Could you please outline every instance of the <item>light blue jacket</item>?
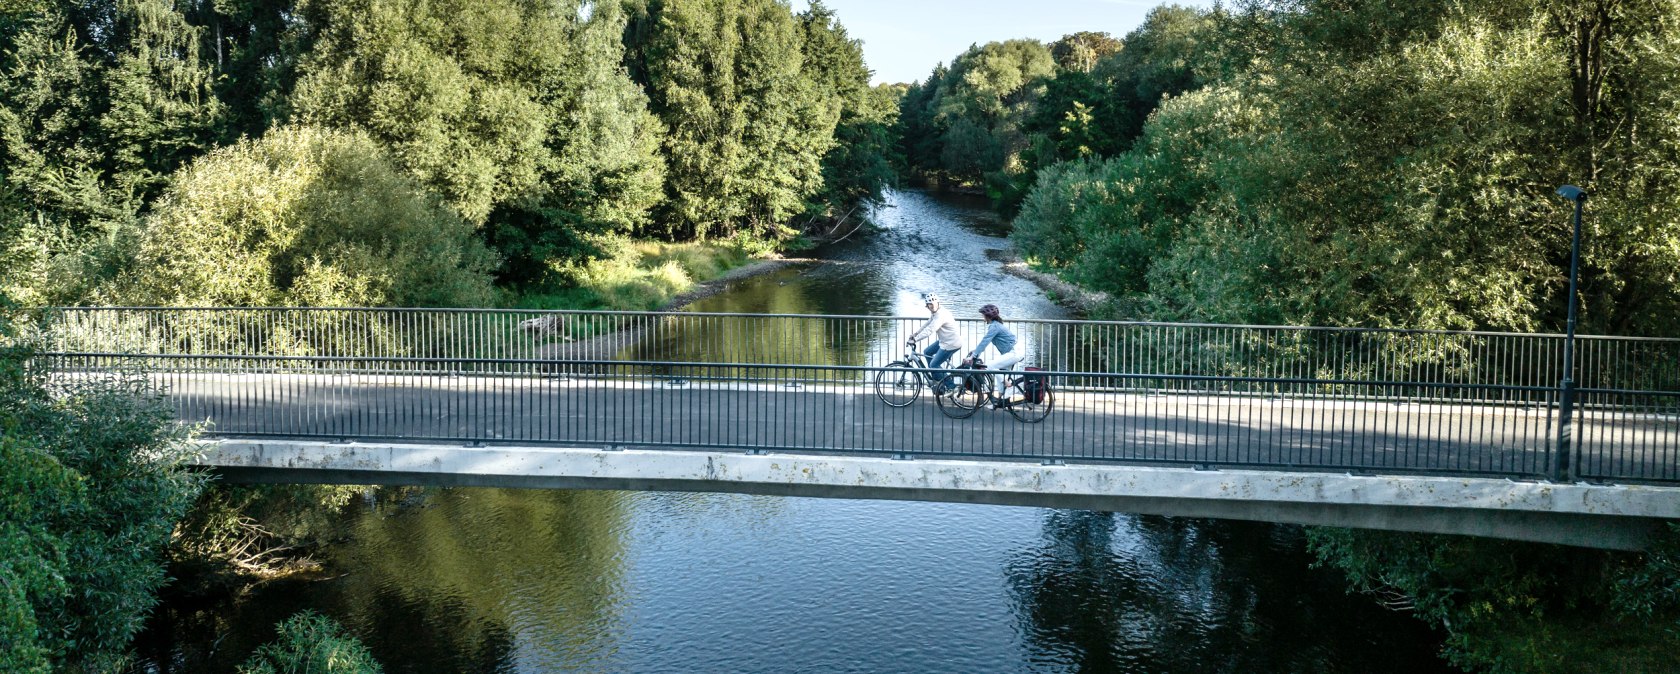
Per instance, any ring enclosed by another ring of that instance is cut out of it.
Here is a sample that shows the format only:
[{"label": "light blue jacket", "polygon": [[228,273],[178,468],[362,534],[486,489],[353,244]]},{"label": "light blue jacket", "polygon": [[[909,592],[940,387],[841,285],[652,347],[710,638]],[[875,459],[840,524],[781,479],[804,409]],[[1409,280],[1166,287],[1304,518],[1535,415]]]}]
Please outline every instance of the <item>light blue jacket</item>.
[{"label": "light blue jacket", "polygon": [[993,321],[988,324],[988,330],[972,352],[972,356],[978,356],[990,345],[995,346],[1000,355],[1010,353],[1017,344],[1017,337],[1006,327],[1002,321]]}]

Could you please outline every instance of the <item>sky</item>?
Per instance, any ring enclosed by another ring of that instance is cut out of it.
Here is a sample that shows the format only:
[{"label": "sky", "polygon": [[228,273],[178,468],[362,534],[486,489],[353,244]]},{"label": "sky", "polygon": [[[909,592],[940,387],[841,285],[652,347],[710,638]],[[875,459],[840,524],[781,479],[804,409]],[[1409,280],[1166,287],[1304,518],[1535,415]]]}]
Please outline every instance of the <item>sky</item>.
[{"label": "sky", "polygon": [[[862,41],[866,61],[875,74],[871,83],[908,82],[924,79],[937,63],[948,63],[972,44],[1018,38],[1033,38],[1047,42],[1081,30],[1106,32],[1118,38],[1139,26],[1151,8],[1164,3],[1157,0],[824,0],[853,38]],[[1211,0],[1179,0],[1178,4],[1211,7]],[[793,8],[799,12],[807,8],[808,0],[793,0]]]}]

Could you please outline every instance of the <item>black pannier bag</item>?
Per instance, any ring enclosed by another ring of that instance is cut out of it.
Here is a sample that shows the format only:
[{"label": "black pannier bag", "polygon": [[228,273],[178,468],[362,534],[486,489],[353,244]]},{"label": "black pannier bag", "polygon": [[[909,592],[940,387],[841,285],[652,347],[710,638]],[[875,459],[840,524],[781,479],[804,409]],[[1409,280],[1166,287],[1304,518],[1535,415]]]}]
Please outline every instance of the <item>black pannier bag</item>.
[{"label": "black pannier bag", "polygon": [[1043,372],[1043,368],[1031,367],[1024,367],[1023,371],[1029,373],[1024,375],[1021,387],[1025,400],[1032,404],[1042,404],[1049,386],[1045,375],[1030,374],[1034,372]]},{"label": "black pannier bag", "polygon": [[[984,386],[985,377],[981,374],[958,373],[963,390],[975,394],[980,394]],[[961,370],[985,370],[985,365],[980,359],[976,358],[971,365],[959,365],[954,369]]]}]

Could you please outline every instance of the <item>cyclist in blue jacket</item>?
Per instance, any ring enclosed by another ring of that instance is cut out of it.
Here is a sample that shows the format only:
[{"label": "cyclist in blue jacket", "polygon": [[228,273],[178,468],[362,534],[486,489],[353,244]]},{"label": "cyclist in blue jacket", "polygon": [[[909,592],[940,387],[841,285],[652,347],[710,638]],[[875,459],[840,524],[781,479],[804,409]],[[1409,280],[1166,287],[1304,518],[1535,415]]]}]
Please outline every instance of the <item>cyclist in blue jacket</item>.
[{"label": "cyclist in blue jacket", "polygon": [[[999,357],[987,365],[991,369],[1001,371],[1010,370],[1023,359],[1025,348],[1017,349],[1018,340],[1014,333],[1005,325],[1001,317],[999,308],[993,304],[986,304],[978,310],[987,323],[987,331],[971,353],[963,362],[963,366],[970,366],[977,357],[990,345],[997,350]],[[1004,394],[1005,377],[997,375],[993,377],[995,391],[992,404],[992,409],[998,409],[1004,406]]]}]

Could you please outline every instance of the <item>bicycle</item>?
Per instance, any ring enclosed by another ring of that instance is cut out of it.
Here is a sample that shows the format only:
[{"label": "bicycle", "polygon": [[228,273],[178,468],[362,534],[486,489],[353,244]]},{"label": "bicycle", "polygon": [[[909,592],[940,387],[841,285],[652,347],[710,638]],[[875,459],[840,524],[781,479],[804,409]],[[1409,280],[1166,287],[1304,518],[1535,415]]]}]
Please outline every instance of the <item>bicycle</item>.
[{"label": "bicycle", "polygon": [[[918,399],[924,389],[932,389],[937,381],[930,369],[928,358],[914,343],[907,343],[909,350],[903,359],[894,361],[874,373],[874,387],[877,397],[884,403],[895,408],[908,406]],[[941,397],[936,393],[936,398]]]},{"label": "bicycle", "polygon": [[[1018,374],[1006,377],[1003,398],[999,399],[992,392],[992,376],[1006,376],[999,372],[979,374],[959,374],[960,379],[948,394],[936,399],[942,413],[951,418],[961,419],[970,417],[982,406],[994,402],[1007,411],[1018,421],[1025,423],[1039,423],[1049,416],[1054,406],[1054,394],[1052,388],[1042,375]],[[984,370],[984,364],[976,358],[971,369]]]}]

